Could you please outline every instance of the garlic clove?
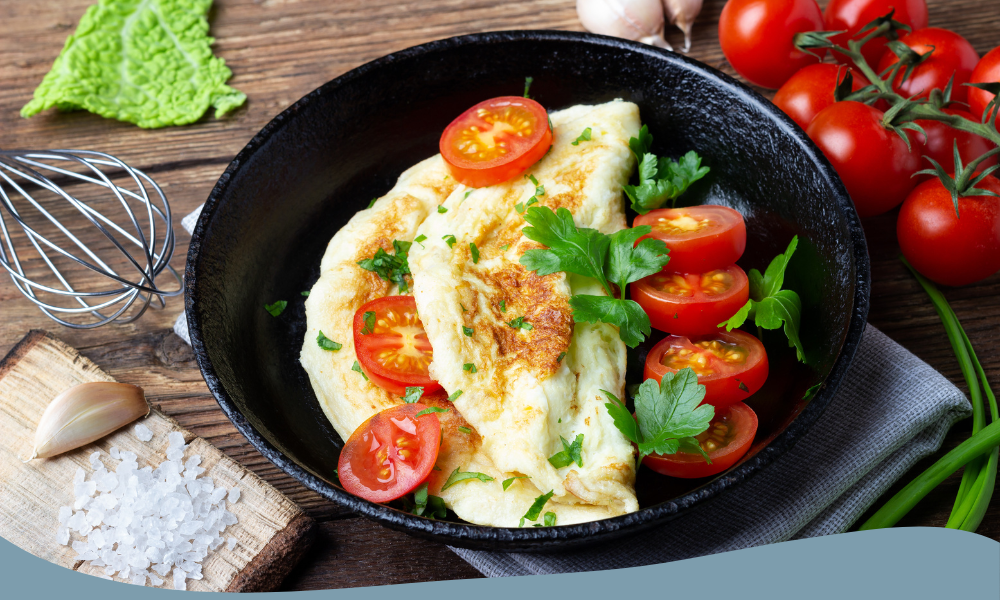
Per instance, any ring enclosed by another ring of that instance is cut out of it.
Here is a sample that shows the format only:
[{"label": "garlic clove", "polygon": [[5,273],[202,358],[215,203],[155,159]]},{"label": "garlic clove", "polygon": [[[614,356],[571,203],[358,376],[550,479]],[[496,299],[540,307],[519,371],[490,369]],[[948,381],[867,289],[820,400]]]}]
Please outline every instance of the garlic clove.
[{"label": "garlic clove", "polygon": [[670,45],[663,37],[664,21],[663,8],[659,0],[577,0],[577,8],[578,16],[584,28],[593,33],[623,38],[651,44],[661,48],[672,49]]},{"label": "garlic clove", "polygon": [[676,25],[685,34],[685,43],[682,51],[686,53],[690,50],[691,44],[691,37],[692,27],[696,19],[702,8],[703,0],[662,0],[663,9],[667,20],[672,24]]},{"label": "garlic clove", "polygon": [[35,434],[33,458],[48,458],[80,447],[95,441],[140,418],[149,414],[150,410],[142,389],[133,385],[114,382],[92,382],[75,386],[59,394],[47,407],[40,420]]}]

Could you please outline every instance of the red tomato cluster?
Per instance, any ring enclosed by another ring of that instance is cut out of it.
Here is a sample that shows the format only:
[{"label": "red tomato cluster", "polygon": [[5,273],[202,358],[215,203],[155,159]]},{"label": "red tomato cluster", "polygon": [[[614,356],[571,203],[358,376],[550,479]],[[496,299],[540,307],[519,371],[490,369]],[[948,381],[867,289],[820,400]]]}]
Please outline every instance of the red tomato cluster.
[{"label": "red tomato cluster", "polygon": [[727,207],[706,205],[684,208],[654,210],[635,219],[634,226],[648,225],[653,229],[649,236],[664,241],[670,251],[670,263],[663,271],[631,284],[631,296],[646,312],[653,327],[670,334],[650,350],[645,363],[644,378],[660,382],[666,373],[690,367],[706,390],[704,402],[716,406],[716,418],[698,440],[710,459],[710,464],[699,454],[650,455],[642,462],[651,469],[670,476],[691,478],[711,476],[729,468],[747,452],[757,429],[756,415],[742,401],[760,389],[768,375],[768,360],[763,346],[755,336],[737,330],[728,333],[717,326],[732,317],[749,299],[748,277],[736,263],[746,247],[746,228],[741,214]]},{"label": "red tomato cluster", "polygon": [[[996,148],[989,140],[934,120],[917,120],[926,134],[906,130],[907,141],[885,123],[886,102],[881,100],[871,105],[850,101],[835,102],[834,89],[851,73],[854,92],[869,84],[853,65],[824,63],[795,49],[797,35],[822,30],[844,32],[831,38],[832,43],[845,48],[849,39],[861,39],[864,27],[893,10],[893,19],[911,28],[901,34],[898,41],[925,58],[911,69],[905,80],[901,69],[891,83],[895,92],[904,97],[922,99],[952,83],[951,102],[943,111],[975,122],[981,120],[994,94],[964,84],[1000,82],[1000,46],[981,58],[969,42],[956,32],[929,26],[926,0],[831,0],[822,15],[815,0],[729,0],[722,12],[719,31],[721,47],[731,65],[751,83],[777,89],[773,102],[807,132],[835,168],[861,217],[877,216],[903,204],[896,228],[903,253],[918,271],[938,283],[959,286],[977,281],[1000,270],[1000,199],[987,196],[961,197],[957,213],[949,193],[935,176],[914,174],[932,167],[931,159],[949,172],[955,172],[954,151],[956,147],[963,166]],[[875,38],[860,48],[867,64],[883,76],[901,59],[887,47],[885,38]],[[976,187],[993,191],[998,182],[990,176]],[[979,164],[980,171],[997,164],[996,155]],[[834,51],[833,58],[840,63],[849,63],[848,58]]]}]

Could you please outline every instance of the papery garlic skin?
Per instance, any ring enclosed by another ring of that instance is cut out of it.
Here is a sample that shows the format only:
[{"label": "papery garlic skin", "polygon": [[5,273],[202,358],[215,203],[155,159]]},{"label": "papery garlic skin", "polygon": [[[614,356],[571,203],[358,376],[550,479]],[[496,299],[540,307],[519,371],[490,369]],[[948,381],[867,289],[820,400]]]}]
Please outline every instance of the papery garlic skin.
[{"label": "papery garlic skin", "polygon": [[670,44],[663,38],[664,22],[663,8],[659,0],[577,0],[577,9],[579,18],[585,29],[593,33],[612,36],[637,41],[672,50]]},{"label": "papery garlic skin", "polygon": [[148,414],[150,410],[142,389],[133,385],[114,382],[91,382],[75,386],[59,394],[47,407],[40,420],[36,431],[32,458],[48,458],[80,447],[95,441]]},{"label": "papery garlic skin", "polygon": [[686,53],[690,50],[691,44],[691,35],[692,27],[703,6],[703,0],[662,0],[662,4],[665,15],[670,24],[676,25],[685,34],[685,43],[682,51]]}]

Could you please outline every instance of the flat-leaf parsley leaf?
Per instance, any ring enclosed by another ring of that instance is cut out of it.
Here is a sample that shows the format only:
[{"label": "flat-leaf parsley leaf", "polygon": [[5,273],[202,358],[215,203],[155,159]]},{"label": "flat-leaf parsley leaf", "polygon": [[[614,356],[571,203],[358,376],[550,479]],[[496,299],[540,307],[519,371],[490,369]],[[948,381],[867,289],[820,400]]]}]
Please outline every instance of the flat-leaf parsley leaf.
[{"label": "flat-leaf parsley leaf", "polygon": [[630,138],[629,144],[639,164],[639,186],[625,185],[623,189],[632,202],[632,208],[640,214],[644,214],[665,204],[668,200],[672,202],[686,191],[690,185],[707,175],[710,169],[701,165],[701,158],[696,152],[690,151],[677,162],[667,157],[659,158],[649,151],[652,144],[652,137],[644,124],[638,138]]},{"label": "flat-leaf parsley leaf", "polygon": [[406,403],[417,403],[423,397],[424,388],[419,386],[415,386],[413,387],[406,387],[404,392],[403,401]]},{"label": "flat-leaf parsley leaf", "polygon": [[270,304],[265,304],[265,310],[269,313],[274,317],[277,317],[281,315],[287,306],[287,301],[280,300]]},{"label": "flat-leaf parsley leaf", "polygon": [[329,339],[325,336],[320,329],[317,339],[318,346],[324,350],[331,351],[337,351],[342,348],[342,344]]},{"label": "flat-leaf parsley leaf", "polygon": [[476,479],[482,482],[489,482],[495,480],[491,477],[483,473],[475,472],[460,472],[460,467],[457,467],[450,475],[441,489],[443,491],[460,482],[472,479]]},{"label": "flat-leaf parsley leaf", "polygon": [[537,520],[540,515],[543,508],[548,501],[554,494],[554,490],[551,491],[536,498],[532,505],[520,520],[519,527],[523,526],[526,520],[533,521]]},{"label": "flat-leaf parsley leaf", "polygon": [[591,136],[592,130],[589,126],[583,130],[583,131],[579,137],[570,144],[576,146],[582,141],[591,141]]}]

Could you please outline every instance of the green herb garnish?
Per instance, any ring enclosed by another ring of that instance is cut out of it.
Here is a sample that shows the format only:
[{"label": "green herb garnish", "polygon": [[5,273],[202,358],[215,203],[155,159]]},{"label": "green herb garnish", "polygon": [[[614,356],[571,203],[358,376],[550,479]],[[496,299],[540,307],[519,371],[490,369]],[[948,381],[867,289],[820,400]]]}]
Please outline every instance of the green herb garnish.
[{"label": "green herb garnish", "polygon": [[370,209],[371,209],[378,199],[378,197],[374,197],[370,202],[367,208]]},{"label": "green herb garnish", "polygon": [[533,77],[528,76],[525,79],[524,91],[523,96],[525,98],[529,98],[530,100],[529,91],[530,87],[533,82]]},{"label": "green herb garnish", "polygon": [[373,333],[376,322],[376,313],[373,311],[366,311],[363,315],[363,321],[365,325],[360,332],[363,335],[367,335]]},{"label": "green herb garnish", "polygon": [[437,206],[437,211],[439,214],[443,214],[448,212],[448,209],[442,205]]},{"label": "green herb garnish", "polygon": [[418,412],[415,416],[417,418],[428,414],[449,412],[450,409],[437,407],[429,407],[425,409]]},{"label": "green herb garnish", "polygon": [[309,296],[311,292],[308,290],[306,291],[304,291],[300,292],[300,295],[304,297],[308,297]]},{"label": "green herb garnish", "polygon": [[472,363],[465,363],[463,366],[463,370],[471,373],[474,374],[478,372],[476,366]]},{"label": "green herb garnish", "polygon": [[649,152],[652,142],[652,136],[648,131],[647,125],[643,125],[637,138],[630,138],[629,145],[639,163],[639,186],[625,185],[623,189],[632,202],[632,208],[641,215],[664,205],[668,200],[673,202],[688,189],[690,185],[707,175],[710,169],[701,165],[701,158],[696,152],[690,151],[677,162],[667,157],[660,158]]},{"label": "green herb garnish", "polygon": [[265,304],[265,308],[267,312],[271,314],[273,317],[277,317],[281,315],[287,306],[287,301],[280,300],[270,304]]},{"label": "green herb garnish", "polygon": [[449,248],[453,247],[457,240],[455,236],[451,234],[446,235],[441,238],[446,242],[449,247]]},{"label": "green herb garnish", "polygon": [[414,386],[412,387],[406,387],[404,391],[404,395],[402,398],[405,403],[417,403],[422,397],[425,388],[418,386]]},{"label": "green herb garnish", "polygon": [[474,334],[474,329],[472,328],[463,326],[462,329],[465,336],[470,337]]},{"label": "green herb garnish", "polygon": [[705,386],[697,383],[697,376],[689,366],[674,373],[667,372],[658,387],[655,380],[649,378],[639,386],[635,399],[637,423],[622,401],[609,392],[602,390],[612,402],[604,404],[617,427],[630,441],[638,445],[640,463],[643,457],[652,454],[669,455],[682,451],[702,454],[706,461],[711,462],[694,436],[706,431],[714,415],[714,408],[708,404],[700,405],[705,395]]},{"label": "green herb garnish", "polygon": [[771,330],[782,327],[791,347],[795,347],[798,360],[805,363],[805,353],[799,337],[799,329],[801,314],[801,300],[795,291],[782,288],[787,267],[797,246],[797,236],[794,236],[784,254],[780,254],[773,259],[762,276],[757,269],[751,269],[748,274],[750,291],[750,299],[734,316],[718,325],[730,331],[743,325],[750,317],[758,327]]},{"label": "green herb garnish", "polygon": [[507,323],[511,328],[518,329],[522,329],[528,331],[533,330],[533,325],[529,322],[524,319],[526,319],[525,315],[511,320]]},{"label": "green herb garnish", "polygon": [[570,143],[576,147],[582,141],[591,141],[591,136],[592,130],[590,127],[586,127],[577,139]]},{"label": "green herb garnish", "polygon": [[494,480],[493,478],[485,474],[476,472],[460,472],[460,467],[457,467],[450,475],[441,489],[443,491],[456,484],[462,481],[476,479],[482,482],[489,482]]},{"label": "green herb garnish", "polygon": [[470,243],[470,250],[473,262],[475,264],[479,263],[480,253],[475,243]]},{"label": "green herb garnish", "polygon": [[427,236],[423,234],[419,234],[415,239],[414,242],[418,243],[419,245],[420,243],[423,248],[423,244],[422,242],[426,241],[427,237]]},{"label": "green herb garnish", "polygon": [[571,444],[564,438],[560,437],[564,449],[550,457],[548,460],[554,467],[559,468],[565,467],[575,462],[578,466],[583,467],[582,454],[582,446],[584,438],[584,434],[579,434]]},{"label": "green herb garnish", "polygon": [[393,282],[398,286],[401,293],[405,293],[408,289],[405,276],[410,274],[408,262],[408,251],[413,243],[405,241],[393,240],[394,255],[390,255],[381,248],[376,251],[372,258],[356,261],[361,268],[375,273],[384,280]]},{"label": "green herb garnish", "polygon": [[364,373],[357,360],[355,360],[353,365],[352,368],[353,371],[357,372],[363,376],[366,381],[368,381],[369,380],[366,374]]},{"label": "green herb garnish", "polygon": [[336,342],[326,337],[320,329],[317,339],[317,343],[320,348],[324,350],[331,351],[337,351],[342,348],[342,344]]},{"label": "green herb garnish", "polygon": [[457,426],[457,430],[463,433],[469,434],[473,433],[471,429],[463,426],[459,426],[458,428]]},{"label": "green herb garnish", "polygon": [[453,402],[459,397],[463,394],[463,391],[459,389],[449,396],[448,399],[449,401]]},{"label": "green herb garnish", "polygon": [[414,505],[411,509],[411,513],[418,516],[425,516],[432,519],[437,518],[441,519],[447,517],[447,509],[443,500],[439,497],[428,494],[428,484],[423,482],[414,492]]},{"label": "green herb garnish", "polygon": [[501,311],[505,313],[507,309],[506,308],[505,300],[501,300],[499,304]]},{"label": "green herb garnish", "polygon": [[520,259],[521,264],[542,276],[561,271],[595,278],[601,283],[607,295],[573,295],[570,300],[575,322],[603,322],[619,327],[620,338],[630,347],[636,347],[651,331],[649,319],[644,310],[634,301],[615,298],[612,282],[624,295],[629,283],[661,271],[669,259],[664,241],[647,238],[636,244],[639,238],[651,232],[651,227],[645,225],[622,230],[608,236],[594,229],[577,228],[569,211],[562,207],[554,212],[546,207],[529,208],[525,218],[531,226],[523,228],[522,233],[531,240],[545,245],[549,248],[528,250]]},{"label": "green herb garnish", "polygon": [[561,362],[565,357],[567,353],[565,352],[561,352],[557,358],[557,362]]},{"label": "green herb garnish", "polygon": [[523,526],[526,520],[533,521],[537,520],[541,513],[541,511],[546,503],[554,495],[554,489],[546,494],[537,497],[531,506],[525,514],[520,520],[519,527]]},{"label": "green herb garnish", "polygon": [[530,476],[518,476],[512,477],[507,479],[502,482],[502,488],[505,492],[515,480],[520,479],[530,479]]}]

